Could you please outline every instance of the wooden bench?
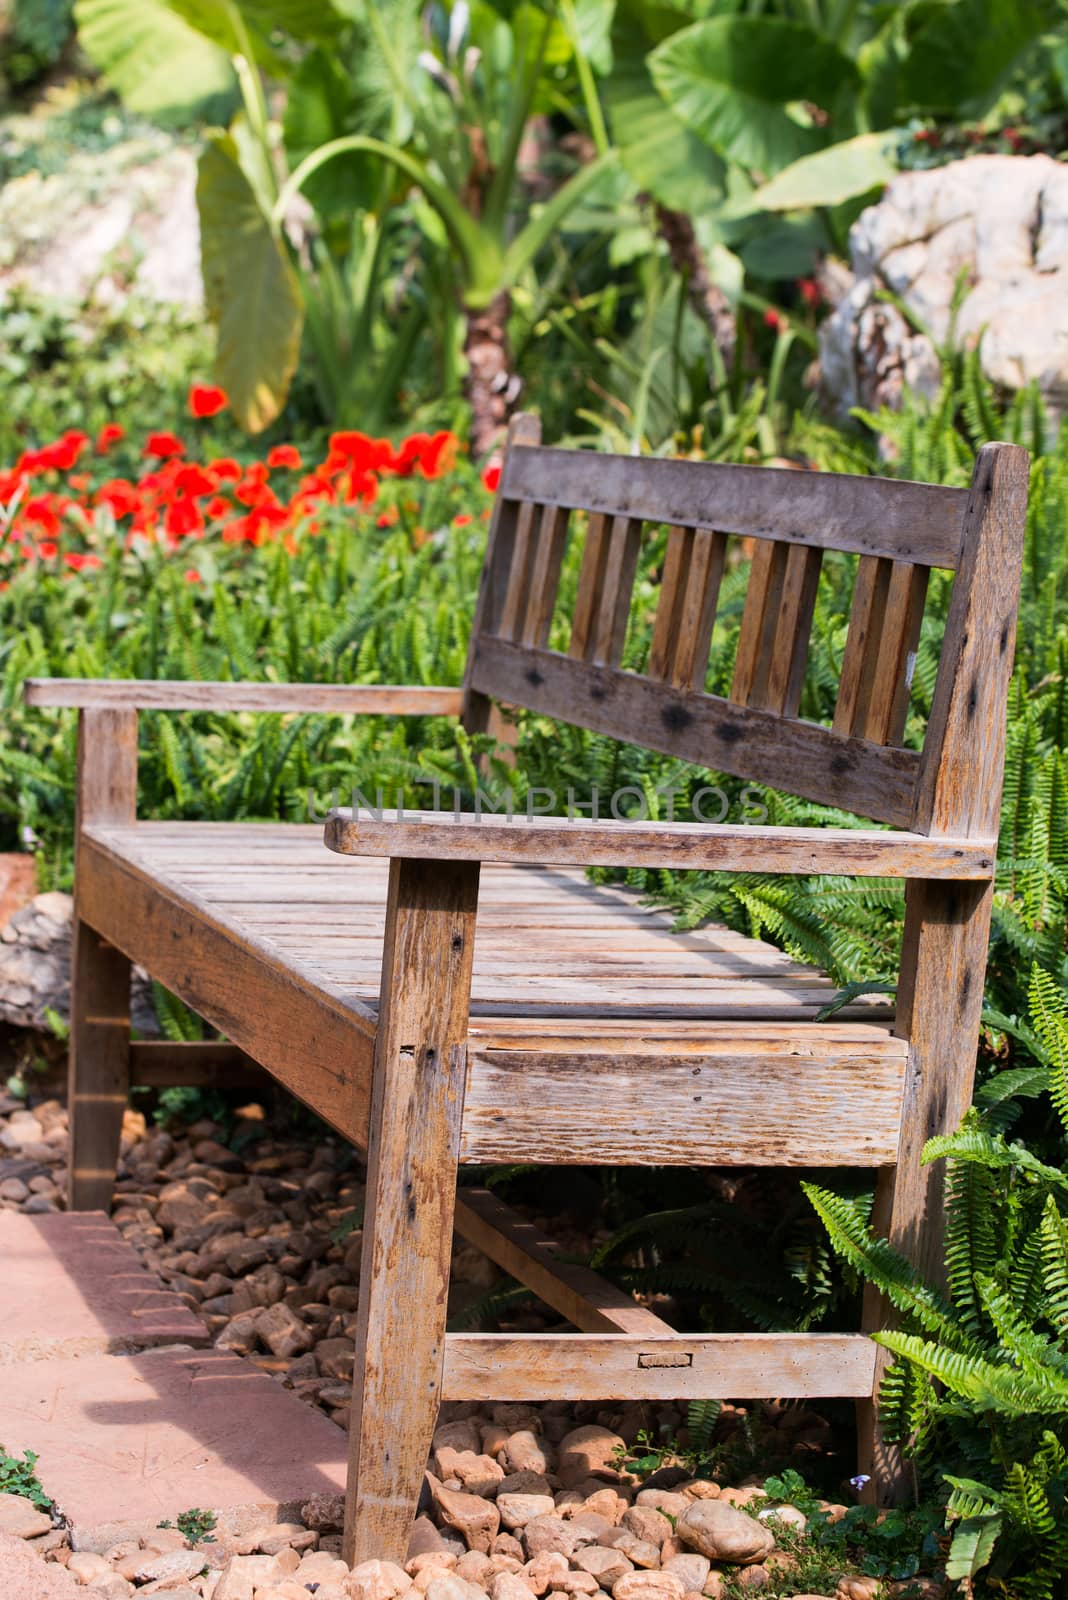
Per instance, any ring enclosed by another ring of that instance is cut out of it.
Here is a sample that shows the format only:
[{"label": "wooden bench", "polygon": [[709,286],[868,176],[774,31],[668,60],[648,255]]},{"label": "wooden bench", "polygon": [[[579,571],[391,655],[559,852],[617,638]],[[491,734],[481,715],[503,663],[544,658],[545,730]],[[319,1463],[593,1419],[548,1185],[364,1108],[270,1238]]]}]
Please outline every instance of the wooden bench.
[{"label": "wooden bench", "polygon": [[[456,1191],[457,1163],[531,1162],[874,1168],[877,1224],[926,1271],[939,1264],[939,1176],[919,1160],[926,1139],[955,1125],[969,1104],[983,986],[1027,485],[1027,453],[998,443],[980,451],[970,491],[877,479],[607,456],[540,448],[536,423],[520,417],[510,431],[463,689],[38,680],[27,687],[31,704],[80,707],[71,1083],[73,1207],[109,1205],[129,1082],[238,1082],[258,1063],[369,1156],[346,1530],[348,1556],[403,1558],[440,1399],[852,1396],[861,1404],[861,1458],[893,1493],[894,1457],[877,1451],[873,1417],[879,1351],[863,1334],[683,1335],[596,1276],[556,1260],[553,1244],[483,1191]],[[336,813],[321,827],[136,821],[138,707],[460,715],[468,729],[505,733],[503,703],[851,811],[884,826],[796,828],[427,815],[416,820]],[[586,880],[589,864],[907,878],[907,909],[896,1012],[859,1007],[818,1023],[832,984],[769,946],[714,926],[680,937],[630,894]],[[453,1225],[580,1330],[531,1338],[445,1333]],[[833,727],[797,715],[821,559],[833,550],[859,558]],[[231,1041],[191,1047],[129,1043],[129,962],[136,959]],[[923,751],[901,746],[929,569],[956,573]],[[730,697],[704,692],[717,594],[734,539],[752,540],[752,559]],[[639,673],[620,666],[644,525],[669,525],[648,663]],[[565,540],[585,538],[566,649],[549,645]],[[869,1295],[863,1327],[877,1326],[882,1309]]]}]

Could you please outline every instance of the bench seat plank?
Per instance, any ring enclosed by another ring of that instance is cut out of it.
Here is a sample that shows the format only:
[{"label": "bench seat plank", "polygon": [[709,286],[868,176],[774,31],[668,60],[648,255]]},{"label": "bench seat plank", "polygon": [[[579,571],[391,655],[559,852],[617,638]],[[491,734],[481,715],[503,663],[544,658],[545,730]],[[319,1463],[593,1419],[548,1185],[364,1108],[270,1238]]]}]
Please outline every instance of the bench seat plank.
[{"label": "bench seat plank", "polygon": [[[640,905],[627,891],[589,883],[577,870],[486,866],[476,928],[466,1105],[461,1140],[462,1161],[629,1162],[688,1164],[888,1165],[895,1155],[907,1045],[892,1035],[885,1006],[867,1001],[825,1025],[812,1019],[835,991],[827,977],[763,943],[715,926],[676,936],[666,916]],[[365,1147],[387,886],[387,864],[372,857],[328,857],[315,825],[141,823],[87,829],[81,876],[86,918],[360,1146]]]}]

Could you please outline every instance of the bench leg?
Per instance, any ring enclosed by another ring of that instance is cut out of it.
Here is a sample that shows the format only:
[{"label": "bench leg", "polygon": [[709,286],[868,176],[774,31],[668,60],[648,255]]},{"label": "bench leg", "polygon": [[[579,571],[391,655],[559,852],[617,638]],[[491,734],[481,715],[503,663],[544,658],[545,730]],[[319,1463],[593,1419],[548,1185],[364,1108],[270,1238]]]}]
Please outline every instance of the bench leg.
[{"label": "bench leg", "polygon": [[[993,885],[985,881],[956,883],[912,879],[907,886],[896,1030],[910,1042],[897,1166],[880,1175],[872,1219],[875,1231],[885,1235],[897,1251],[909,1259],[926,1282],[944,1286],[943,1163],[923,1164],[923,1148],[931,1137],[955,1131],[972,1102],[993,894]],[[861,1420],[862,1471],[873,1474],[872,1495],[880,1505],[899,1503],[914,1492],[914,1473],[899,1451],[879,1437],[876,1391],[871,1407]],[[893,1311],[869,1285],[864,1301],[864,1332],[893,1326]],[[888,1358],[880,1358],[875,1376],[878,1385]]]},{"label": "bench leg", "polygon": [[468,1013],[479,870],[476,862],[391,861],[378,1031],[376,1040],[346,1509],[344,1555],[353,1564],[374,1557],[404,1562],[437,1416],[441,1387],[459,1140],[465,1084]]},{"label": "bench leg", "polygon": [[73,930],[68,1104],[70,1121],[68,1204],[70,1210],[109,1210],[114,1190],[123,1115],[129,1092],[130,961],[119,951],[104,942],[88,924],[76,919]]}]

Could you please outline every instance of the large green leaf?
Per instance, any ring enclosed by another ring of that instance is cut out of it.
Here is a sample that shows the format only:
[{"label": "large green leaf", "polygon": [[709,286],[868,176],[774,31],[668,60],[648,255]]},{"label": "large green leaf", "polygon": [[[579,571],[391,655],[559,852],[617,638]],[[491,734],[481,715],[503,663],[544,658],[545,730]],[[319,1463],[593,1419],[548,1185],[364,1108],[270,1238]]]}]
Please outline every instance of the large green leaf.
[{"label": "large green leaf", "polygon": [[236,144],[227,134],[210,138],[199,162],[197,195],[200,218],[202,267],[208,311],[218,330],[216,373],[229,394],[235,415],[249,431],[261,431],[280,413],[298,358],[303,314],[299,284],[284,247],[239,164]]},{"label": "large green leaf", "polygon": [[629,14],[620,15],[613,35],[614,69],[604,81],[602,91],[612,133],[624,167],[640,192],[647,193],[668,208],[688,211],[721,196],[724,178],[723,160],[683,124],[658,93],[647,68],[648,38]]},{"label": "large green leaf", "polygon": [[[295,167],[315,150],[348,133],[356,132],[356,114],[349,75],[331,51],[317,47],[306,56],[289,83],[284,120],[284,146],[291,165]],[[320,214],[350,218],[355,211],[373,208],[381,190],[380,163],[365,155],[355,154],[331,163],[311,179],[304,190],[308,200]]]},{"label": "large green leaf", "polygon": [[773,18],[730,16],[700,22],[667,37],[648,58],[652,77],[665,102],[690,128],[723,156],[771,174],[817,148],[822,141],[818,129],[805,125],[790,108],[802,102],[828,105],[856,73],[851,63],[825,38],[804,25]]},{"label": "large green leaf", "polygon": [[981,113],[989,106],[1026,49],[1057,20],[1057,9],[1051,0],[927,0],[910,11],[908,18],[909,54],[901,75],[901,105],[930,111]]},{"label": "large green leaf", "polygon": [[802,158],[781,171],[753,195],[754,204],[770,211],[778,211],[835,205],[887,183],[897,170],[891,154],[900,135],[884,133],[859,135]]},{"label": "large green leaf", "polygon": [[80,42],[88,55],[130,109],[150,117],[169,120],[196,117],[222,121],[237,86],[228,53],[164,0],[78,0],[75,10]]}]

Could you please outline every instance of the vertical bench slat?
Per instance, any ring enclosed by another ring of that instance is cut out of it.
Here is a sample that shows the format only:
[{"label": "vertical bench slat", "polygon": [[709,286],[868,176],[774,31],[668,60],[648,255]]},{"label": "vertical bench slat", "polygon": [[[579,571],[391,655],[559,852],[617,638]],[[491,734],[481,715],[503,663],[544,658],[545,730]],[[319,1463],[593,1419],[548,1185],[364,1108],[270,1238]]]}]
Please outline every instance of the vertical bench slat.
[{"label": "vertical bench slat", "polygon": [[726,535],[709,530],[674,527],[670,531],[647,675],[683,689],[703,688],[726,551]]},{"label": "vertical bench slat", "polygon": [[557,595],[561,567],[567,538],[569,514],[565,508],[548,505],[543,508],[536,540],[528,601],[519,637],[521,643],[537,647],[544,646],[547,642]]},{"label": "vertical bench slat", "polygon": [[782,598],[789,546],[781,542],[758,540],[753,554],[736,657],[730,698],[737,704],[764,709],[775,625]]},{"label": "vertical bench slat", "polygon": [[569,654],[576,659],[587,659],[590,645],[596,623],[598,605],[602,587],[609,527],[609,518],[603,513],[591,513],[588,518],[578,589],[572,620]]},{"label": "vertical bench slat", "polygon": [[676,648],[686,596],[690,564],[691,540],[689,529],[675,525],[669,530],[647,671],[647,675],[658,680],[668,680],[672,677]]},{"label": "vertical bench slat", "polygon": [[834,720],[835,731],[883,744],[899,743],[905,728],[912,663],[918,642],[929,575],[928,567],[864,556],[859,562]]},{"label": "vertical bench slat", "polygon": [[882,557],[862,556],[858,563],[833,725],[834,730],[847,736],[860,736],[866,722],[883,623],[892,562]]},{"label": "vertical bench slat", "polygon": [[787,555],[783,588],[769,660],[765,708],[792,718],[797,714],[808,655],[810,635],[823,551],[794,544]]},{"label": "vertical bench slat", "polygon": [[497,630],[501,637],[517,639],[529,593],[531,568],[534,556],[534,529],[536,509],[535,502],[523,501],[518,508],[506,590]]},{"label": "vertical bench slat", "polygon": [[929,568],[894,562],[889,585],[877,669],[869,708],[867,737],[880,744],[900,743],[905,728],[915,655],[919,640],[929,576]]},{"label": "vertical bench slat", "polygon": [[605,560],[602,596],[590,659],[596,665],[617,666],[622,656],[639,553],[642,525],[640,520],[621,515],[613,519]]}]

